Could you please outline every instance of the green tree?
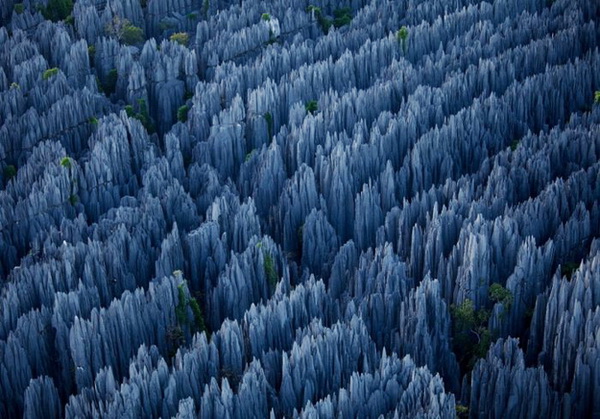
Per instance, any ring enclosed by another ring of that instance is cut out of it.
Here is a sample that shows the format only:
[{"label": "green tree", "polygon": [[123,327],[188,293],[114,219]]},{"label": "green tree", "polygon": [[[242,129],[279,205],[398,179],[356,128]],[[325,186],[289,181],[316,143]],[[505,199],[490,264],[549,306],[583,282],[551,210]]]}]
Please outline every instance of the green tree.
[{"label": "green tree", "polygon": [[43,80],[47,80],[57,75],[59,71],[59,69],[57,68],[52,68],[47,70],[42,74],[42,76]]},{"label": "green tree", "polygon": [[174,42],[181,44],[179,45],[187,46],[189,42],[189,34],[185,32],[179,32],[171,35],[169,39]]},{"label": "green tree", "polygon": [[332,22],[324,16],[320,8],[316,6],[312,5],[310,5],[306,8],[307,12],[312,14],[316,19],[322,30],[325,34],[327,34],[332,24]]},{"label": "green tree", "polygon": [[23,3],[18,3],[14,4],[14,10],[17,14],[21,14],[23,13],[25,8]]},{"label": "green tree", "polygon": [[463,370],[471,370],[477,359],[484,356],[491,343],[492,335],[486,326],[489,316],[489,312],[484,309],[476,310],[473,301],[469,299],[465,299],[460,305],[451,307],[453,340],[454,351]]},{"label": "green tree", "polygon": [[271,290],[274,290],[277,284],[278,280],[278,275],[277,271],[275,267],[274,261],[270,253],[264,252],[264,269],[267,280]]},{"label": "green tree", "polygon": [[271,17],[269,13],[264,13],[261,15],[261,19],[265,21],[270,21]]},{"label": "green tree", "polygon": [[203,0],[202,8],[202,12],[203,14],[205,19],[208,19],[208,14],[210,6],[209,0]]},{"label": "green tree", "polygon": [[13,165],[7,165],[4,169],[4,176],[6,180],[7,181],[15,177],[17,173],[17,170],[15,166]]},{"label": "green tree", "polygon": [[600,104],[600,90],[598,91],[596,91],[594,96],[595,102],[595,103]]},{"label": "green tree", "polygon": [[104,92],[108,95],[109,95],[115,92],[118,78],[118,73],[116,69],[111,69],[108,73],[105,82],[102,87],[103,87]]},{"label": "green tree", "polygon": [[309,113],[313,114],[318,111],[318,102],[314,100],[312,100],[307,102],[306,101],[305,106],[306,112]]},{"label": "green tree", "polygon": [[347,7],[348,8],[341,8],[333,11],[334,18],[333,21],[333,26],[337,28],[350,24],[352,17],[352,9]]},{"label": "green tree", "polygon": [[177,119],[181,122],[186,122],[188,118],[189,107],[186,105],[182,105],[184,106],[179,107],[177,113]]},{"label": "green tree", "polygon": [[120,40],[126,44],[131,45],[136,45],[144,41],[144,34],[142,29],[133,25],[128,25],[124,27]]},{"label": "green tree", "polygon": [[73,4],[72,0],[49,0],[45,8],[41,8],[41,12],[45,19],[50,20],[56,22],[66,19],[72,12],[73,8]]},{"label": "green tree", "polygon": [[269,144],[271,140],[273,133],[273,118],[271,113],[270,112],[266,112],[263,116],[266,122],[267,122],[268,140]]},{"label": "green tree", "polygon": [[406,55],[407,38],[408,40],[409,32],[407,26],[403,26],[397,31],[396,35],[397,39],[402,45],[403,50]]},{"label": "green tree", "polygon": [[72,162],[70,157],[66,156],[61,159],[60,163],[64,168],[71,169],[72,165]]},{"label": "green tree", "polygon": [[129,45],[137,45],[144,41],[144,33],[142,29],[134,25],[128,20],[115,15],[111,22],[106,25],[105,31],[107,35],[117,38],[119,41]]},{"label": "green tree", "polygon": [[489,289],[489,296],[491,301],[495,303],[499,302],[503,304],[507,310],[509,309],[512,304],[513,300],[513,296],[511,292],[500,284],[498,283],[493,283]]}]

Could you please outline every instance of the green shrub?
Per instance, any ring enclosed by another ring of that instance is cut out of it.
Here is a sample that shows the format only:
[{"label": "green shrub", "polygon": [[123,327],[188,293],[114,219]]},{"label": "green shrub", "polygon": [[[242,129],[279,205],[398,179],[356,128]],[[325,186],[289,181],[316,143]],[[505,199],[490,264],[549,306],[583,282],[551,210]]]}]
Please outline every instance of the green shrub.
[{"label": "green shrub", "polygon": [[89,119],[89,123],[92,125],[97,126],[98,124],[98,119],[95,117],[90,117]]},{"label": "green shrub", "polygon": [[137,45],[144,41],[144,33],[142,29],[132,24],[129,20],[118,17],[120,16],[115,16],[110,23],[106,25],[105,32],[110,36],[117,38],[119,41],[129,45]]},{"label": "green shrub", "polygon": [[95,57],[96,49],[95,45],[89,45],[88,48],[88,54],[91,66],[94,66],[95,61]]},{"label": "green shrub", "polygon": [[473,301],[469,299],[465,299],[459,306],[451,306],[453,341],[454,351],[463,370],[471,370],[477,360],[485,355],[492,340],[492,333],[486,328],[486,324],[489,318],[489,312],[483,309],[475,310]]},{"label": "green shrub", "polygon": [[140,43],[144,41],[144,34],[142,29],[136,26],[130,24],[125,26],[122,33],[120,40],[126,44],[131,45],[135,45]]},{"label": "green shrub", "polygon": [[75,206],[77,204],[78,200],[78,196],[75,194],[71,194],[69,197],[69,203],[73,206]]},{"label": "green shrub", "polygon": [[499,302],[503,304],[507,311],[511,307],[513,300],[513,296],[511,292],[500,284],[498,283],[493,283],[489,289],[489,296],[491,301],[495,303]]},{"label": "green shrub", "polygon": [[465,419],[469,417],[469,407],[457,403],[455,406],[456,416],[457,418],[461,419],[465,418]]},{"label": "green shrub", "polygon": [[69,25],[74,26],[75,22],[74,17],[72,14],[69,14],[64,20],[65,23]]},{"label": "green shrub", "polygon": [[72,162],[70,157],[63,157],[60,162],[60,165],[64,167],[64,168],[71,169],[72,167]]},{"label": "green shrub", "polygon": [[307,12],[312,13],[317,20],[322,30],[325,34],[327,34],[332,24],[332,22],[323,15],[321,9],[318,7],[313,5],[309,5],[307,8]]},{"label": "green shrub", "polygon": [[192,311],[194,317],[195,327],[197,331],[207,331],[206,327],[202,313],[198,301],[192,296],[189,301],[189,305]]},{"label": "green shrub", "polygon": [[600,91],[596,91],[594,95],[594,97],[595,103],[600,104]]},{"label": "green shrub", "polygon": [[139,120],[147,131],[150,134],[155,132],[155,127],[152,119],[149,114],[145,99],[141,98],[137,100],[137,106],[138,110],[137,113],[132,105],[127,105],[123,108],[126,112],[128,117],[133,118]]},{"label": "green shrub", "polygon": [[265,21],[270,21],[271,17],[269,13],[264,13],[261,15],[261,19]]},{"label": "green shrub", "polygon": [[256,154],[256,149],[254,149],[249,152],[249,153],[246,154],[244,161],[247,162]]},{"label": "green shrub", "polygon": [[73,4],[72,0],[49,0],[46,7],[42,7],[40,10],[45,19],[50,20],[56,22],[66,19],[72,12],[73,8]]},{"label": "green shrub", "polygon": [[169,39],[174,42],[181,44],[179,45],[187,46],[189,41],[189,34],[185,32],[179,32],[171,35]]},{"label": "green shrub", "polygon": [[277,284],[278,280],[278,275],[272,256],[268,253],[264,252],[264,269],[266,278],[271,290],[274,290]]},{"label": "green shrub", "polygon": [[339,28],[346,25],[350,24],[352,17],[352,8],[341,8],[333,11],[334,16],[333,23],[333,27]]},{"label": "green shrub", "polygon": [[406,53],[406,49],[407,41],[409,34],[408,28],[405,26],[403,26],[397,31],[396,35],[397,39],[402,45],[402,46],[404,53]]},{"label": "green shrub", "polygon": [[43,80],[47,80],[57,75],[59,71],[59,69],[57,68],[52,68],[45,71],[44,72],[42,76]]},{"label": "green shrub", "polygon": [[118,78],[118,73],[116,69],[111,69],[107,75],[105,83],[103,86],[103,89],[106,94],[109,95],[115,92]]},{"label": "green shrub", "polygon": [[25,8],[23,3],[18,3],[14,4],[14,10],[17,14],[21,14],[23,13]]},{"label": "green shrub", "polygon": [[210,6],[209,0],[205,0],[203,1],[202,10],[205,20],[206,19],[208,18],[208,14]]},{"label": "green shrub", "polygon": [[178,303],[175,309],[176,318],[179,326],[182,327],[189,325],[189,321],[187,313],[187,307],[191,309],[193,317],[192,331],[207,331],[206,327],[200,306],[197,300],[193,297],[187,298],[186,296],[187,284],[184,282],[178,286]]},{"label": "green shrub", "polygon": [[273,118],[271,113],[270,112],[266,112],[263,116],[266,122],[267,122],[268,138],[268,142],[270,142],[272,138],[273,134]]},{"label": "green shrub", "polygon": [[197,17],[198,17],[196,13],[192,12],[193,13],[188,13],[186,16],[188,20],[192,20],[192,21],[197,19]]},{"label": "green shrub", "polygon": [[515,139],[511,142],[510,147],[512,151],[515,151],[517,149],[520,142],[520,140],[519,139]]},{"label": "green shrub", "polygon": [[184,106],[179,107],[177,113],[177,119],[181,122],[186,122],[188,118],[189,107],[186,105],[182,105]]},{"label": "green shrub", "polygon": [[574,272],[579,268],[579,264],[575,262],[569,261],[568,261],[563,264],[561,264],[561,275],[566,277],[569,281],[571,279]]},{"label": "green shrub", "polygon": [[305,106],[306,112],[309,113],[313,114],[318,111],[318,102],[314,100],[312,100],[307,102],[306,101]]},{"label": "green shrub", "polygon": [[7,165],[4,169],[4,177],[6,180],[7,181],[11,179],[16,176],[17,172],[17,170],[15,166],[13,165]]}]

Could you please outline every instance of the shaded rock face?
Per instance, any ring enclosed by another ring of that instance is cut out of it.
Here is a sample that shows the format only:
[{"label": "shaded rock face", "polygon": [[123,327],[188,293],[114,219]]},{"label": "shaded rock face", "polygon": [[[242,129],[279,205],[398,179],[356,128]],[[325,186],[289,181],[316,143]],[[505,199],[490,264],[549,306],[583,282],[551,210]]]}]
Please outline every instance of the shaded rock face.
[{"label": "shaded rock face", "polygon": [[0,1],[0,417],[53,418],[108,417],[180,418],[349,417],[435,418],[468,417],[595,417],[600,415],[600,109],[593,96],[600,88],[600,2],[580,0],[412,1],[355,0],[347,2],[139,0],[51,0],[43,2]]}]

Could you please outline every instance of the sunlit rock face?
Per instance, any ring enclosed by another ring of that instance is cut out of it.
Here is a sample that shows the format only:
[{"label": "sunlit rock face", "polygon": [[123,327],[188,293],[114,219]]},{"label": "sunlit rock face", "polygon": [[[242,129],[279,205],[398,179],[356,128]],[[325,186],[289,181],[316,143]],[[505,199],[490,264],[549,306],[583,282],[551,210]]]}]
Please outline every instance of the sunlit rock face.
[{"label": "sunlit rock face", "polygon": [[150,0],[5,0],[0,3],[0,413],[1,418],[335,418],[584,418],[600,416],[600,2],[587,0],[404,0],[300,1]]}]

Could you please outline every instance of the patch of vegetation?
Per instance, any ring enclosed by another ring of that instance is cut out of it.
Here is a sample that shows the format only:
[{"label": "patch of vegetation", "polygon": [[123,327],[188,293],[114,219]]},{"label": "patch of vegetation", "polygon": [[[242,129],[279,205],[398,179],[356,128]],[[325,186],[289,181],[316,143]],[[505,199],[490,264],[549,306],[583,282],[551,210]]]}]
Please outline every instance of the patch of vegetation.
[{"label": "patch of vegetation", "polygon": [[168,328],[166,336],[168,345],[168,357],[169,359],[175,356],[179,347],[185,343],[185,338],[183,330],[179,325],[175,325]]},{"label": "patch of vegetation", "polygon": [[310,4],[307,8],[307,12],[312,13],[314,17],[315,17],[323,32],[326,34],[328,33],[330,28],[332,24],[332,22],[324,16],[320,8],[316,6]]},{"label": "patch of vegetation", "polygon": [[596,91],[594,95],[594,100],[596,104],[600,104],[600,91]]},{"label": "patch of vegetation", "polygon": [[45,19],[57,22],[65,19],[72,14],[73,8],[73,4],[72,0],[49,0],[46,7],[41,7],[40,10]]},{"label": "patch of vegetation", "polygon": [[179,107],[177,113],[177,119],[181,122],[186,122],[188,118],[189,108],[187,105],[182,105],[184,106]]},{"label": "patch of vegetation", "polygon": [[515,151],[517,149],[520,142],[520,140],[519,139],[515,139],[511,142],[510,147],[512,151]]},{"label": "patch of vegetation", "polygon": [[261,15],[261,19],[264,21],[270,21],[271,19],[271,17],[269,13],[264,13]]},{"label": "patch of vegetation", "polygon": [[77,204],[78,200],[78,196],[75,194],[71,194],[69,197],[69,203],[73,206],[75,206]]},{"label": "patch of vegetation", "polygon": [[264,257],[264,269],[267,280],[271,290],[273,291],[276,287],[279,277],[275,266],[274,261],[270,253],[263,253]]},{"label": "patch of vegetation", "polygon": [[196,13],[192,12],[190,14],[189,12],[186,16],[188,20],[192,20],[192,21],[197,19],[198,15]]},{"label": "patch of vegetation", "polygon": [[[187,283],[184,282],[178,286],[178,304],[175,308],[175,312],[178,324],[180,327],[189,326],[192,328],[192,332],[203,331],[207,331],[203,316],[198,302],[195,298],[191,296],[188,298],[186,297]],[[191,309],[193,317],[193,322],[190,323],[187,313],[188,306]]]},{"label": "patch of vegetation", "polygon": [[469,407],[457,403],[455,406],[456,413],[456,417],[460,419],[467,419],[469,416]]},{"label": "patch of vegetation", "polygon": [[333,11],[333,19],[328,18],[324,15],[319,7],[313,5],[309,5],[306,10],[307,12],[312,14],[325,34],[327,34],[332,26],[336,28],[342,27],[351,23],[352,19],[352,9],[348,7],[337,9]]},{"label": "patch of vegetation", "polygon": [[562,264],[561,265],[561,275],[566,277],[569,280],[571,280],[572,276],[579,267],[579,263],[569,261]]},{"label": "patch of vegetation", "polygon": [[74,16],[71,14],[64,19],[65,24],[67,24],[73,26],[74,26],[75,22]]},{"label": "patch of vegetation", "polygon": [[471,371],[477,360],[485,356],[492,341],[492,333],[486,328],[490,313],[486,309],[475,310],[473,301],[469,299],[465,299],[459,306],[452,305],[450,309],[452,318],[453,334],[453,348],[458,360],[460,366],[463,371]]},{"label": "patch of vegetation", "polygon": [[270,142],[273,134],[273,118],[271,113],[270,112],[266,112],[263,116],[266,122],[267,122],[268,138],[268,142]]},{"label": "patch of vegetation", "polygon": [[208,14],[210,6],[209,0],[204,0],[203,2],[202,11],[205,19],[209,18],[208,17]]},{"label": "patch of vegetation", "polygon": [[70,157],[66,156],[67,157],[63,157],[60,162],[60,165],[65,168],[70,169],[72,168],[72,161]]},{"label": "patch of vegetation", "polygon": [[59,69],[55,67],[56,68],[52,68],[45,71],[44,72],[42,76],[43,80],[47,80],[57,75],[59,71]]},{"label": "patch of vegetation", "polygon": [[404,53],[406,53],[406,49],[407,41],[409,34],[408,28],[406,26],[402,26],[396,33],[396,37],[399,43],[401,43]]},{"label": "patch of vegetation", "polygon": [[346,25],[350,24],[352,17],[352,9],[347,7],[345,8],[341,8],[333,11],[334,18],[333,21],[333,25],[336,29]]},{"label": "patch of vegetation", "polygon": [[195,297],[191,297],[188,304],[192,311],[194,319],[194,323],[198,331],[206,331],[206,327],[200,307],[198,302]]},{"label": "patch of vegetation", "polygon": [[497,302],[504,304],[505,310],[509,310],[512,305],[513,300],[513,296],[510,290],[498,283],[493,283],[489,289],[489,294],[490,300],[494,303],[499,303]]},{"label": "patch of vegetation", "polygon": [[116,69],[111,69],[107,75],[105,82],[102,86],[104,92],[108,95],[109,95],[113,94],[116,90],[116,86],[118,78],[118,73]]},{"label": "patch of vegetation", "polygon": [[162,31],[166,31],[174,28],[175,27],[172,22],[170,22],[167,20],[164,19],[160,21],[159,25],[159,29]]},{"label": "patch of vegetation", "polygon": [[127,19],[120,18],[119,16],[115,16],[111,22],[106,26],[105,31],[107,35],[117,38],[119,41],[129,45],[136,45],[142,43],[144,40],[144,33],[142,29],[134,25]]},{"label": "patch of vegetation", "polygon": [[155,127],[152,119],[149,114],[146,102],[144,99],[141,98],[137,100],[137,106],[138,110],[137,113],[132,105],[128,105],[124,107],[128,117],[136,119],[140,121],[149,134],[155,133]]},{"label": "patch of vegetation", "polygon": [[89,120],[88,120],[91,125],[96,126],[98,125],[98,119],[95,117],[90,117]]},{"label": "patch of vegetation", "polygon": [[3,173],[5,178],[7,182],[8,181],[13,178],[17,175],[17,170],[15,166],[13,165],[7,165],[4,169]]},{"label": "patch of vegetation", "polygon": [[95,45],[89,45],[88,48],[88,53],[90,64],[93,67],[95,64],[95,57],[96,49]]},{"label": "patch of vegetation", "polygon": [[125,44],[131,45],[135,45],[140,43],[144,41],[144,34],[142,29],[136,26],[132,25],[127,25],[123,30],[122,34],[121,39]]},{"label": "patch of vegetation", "polygon": [[184,94],[184,100],[186,101],[192,99],[194,95],[194,92],[190,90],[186,90]]},{"label": "patch of vegetation", "polygon": [[244,161],[247,162],[256,154],[256,149],[254,149],[249,152],[249,153],[246,154]]},{"label": "patch of vegetation", "polygon": [[312,100],[307,102],[306,101],[305,106],[306,112],[309,113],[313,114],[318,111],[318,103],[316,100]]},{"label": "patch of vegetation", "polygon": [[17,3],[15,4],[14,5],[14,9],[15,13],[20,14],[21,14],[24,12],[25,8],[23,3]]},{"label": "patch of vegetation", "polygon": [[16,89],[20,88],[19,84],[15,82],[12,82],[10,86],[10,89]]},{"label": "patch of vegetation", "polygon": [[179,32],[171,35],[169,39],[172,41],[184,46],[187,46],[189,42],[189,34],[186,32]]}]

